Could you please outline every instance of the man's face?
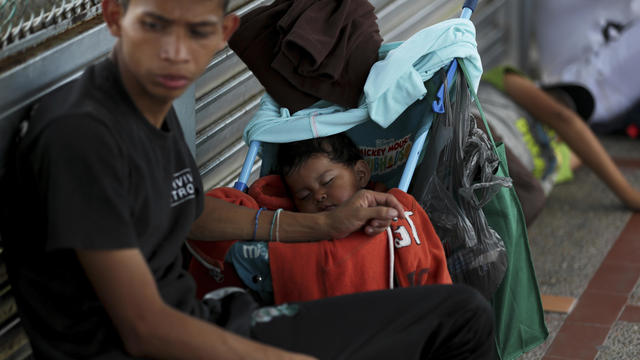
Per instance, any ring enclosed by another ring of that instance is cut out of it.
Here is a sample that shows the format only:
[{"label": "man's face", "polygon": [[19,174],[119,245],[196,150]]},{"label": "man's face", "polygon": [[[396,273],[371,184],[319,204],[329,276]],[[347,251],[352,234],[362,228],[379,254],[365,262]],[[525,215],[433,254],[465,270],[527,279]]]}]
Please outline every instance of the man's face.
[{"label": "man's face", "polygon": [[154,98],[171,101],[181,95],[192,82],[203,72],[215,53],[223,48],[237,25],[237,18],[232,15],[225,17],[221,0],[183,0],[177,1],[155,0],[131,0],[126,12],[120,14],[110,25],[111,32],[119,38],[118,62],[129,83],[133,83],[135,91]]},{"label": "man's face", "polygon": [[306,161],[299,167],[283,178],[293,194],[294,203],[300,212],[312,213],[332,210],[347,200],[368,183],[368,173],[362,172],[362,167],[367,165],[361,160],[352,168],[340,163],[331,161],[328,156],[321,154],[315,154]]}]

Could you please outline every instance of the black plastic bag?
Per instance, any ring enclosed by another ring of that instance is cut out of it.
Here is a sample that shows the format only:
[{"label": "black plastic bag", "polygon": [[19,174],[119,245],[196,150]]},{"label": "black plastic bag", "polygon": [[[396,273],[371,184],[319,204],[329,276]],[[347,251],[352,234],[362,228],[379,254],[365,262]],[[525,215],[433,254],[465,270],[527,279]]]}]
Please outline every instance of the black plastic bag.
[{"label": "black plastic bag", "polygon": [[413,182],[413,194],[426,211],[443,245],[447,258],[448,269],[454,283],[462,283],[472,286],[482,293],[487,299],[491,298],[501,282],[506,270],[507,262],[507,254],[503,240],[487,223],[482,207],[504,186],[511,187],[511,178],[495,176],[499,161],[485,133],[476,127],[475,119],[469,112],[470,98],[465,79],[458,70],[451,95],[445,80],[445,114],[436,114],[429,136],[424,158],[417,170]]}]

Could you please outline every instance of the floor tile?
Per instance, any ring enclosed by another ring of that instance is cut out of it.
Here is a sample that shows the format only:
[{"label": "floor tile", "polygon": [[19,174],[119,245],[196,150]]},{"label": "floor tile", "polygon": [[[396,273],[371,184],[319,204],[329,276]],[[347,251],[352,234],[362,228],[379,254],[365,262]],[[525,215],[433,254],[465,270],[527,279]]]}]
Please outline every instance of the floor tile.
[{"label": "floor tile", "polygon": [[550,356],[573,359],[584,359],[593,360],[598,351],[596,346],[599,346],[604,342],[609,331],[609,327],[570,322],[565,322],[549,348],[545,356]]},{"label": "floor tile", "polygon": [[628,295],[617,294],[613,293],[594,291],[585,291],[579,299],[578,303],[570,315],[568,316],[567,321],[601,325],[609,327],[618,317],[627,300]]},{"label": "floor tile", "polygon": [[640,214],[637,213],[632,215],[616,242],[611,249],[604,261],[614,263],[621,263],[640,264]]},{"label": "floor tile", "polygon": [[595,290],[605,292],[610,292],[622,294],[627,294],[631,292],[636,284],[640,275],[640,264],[619,263],[614,261],[609,261],[605,259],[605,260],[589,282],[586,291]]},{"label": "floor tile", "polygon": [[629,322],[640,323],[640,306],[627,305],[624,310],[619,319],[619,320]]},{"label": "floor tile", "polygon": [[545,312],[555,312],[562,313],[566,314],[571,312],[577,303],[577,299],[573,297],[562,296],[543,294],[541,294],[542,305]]}]

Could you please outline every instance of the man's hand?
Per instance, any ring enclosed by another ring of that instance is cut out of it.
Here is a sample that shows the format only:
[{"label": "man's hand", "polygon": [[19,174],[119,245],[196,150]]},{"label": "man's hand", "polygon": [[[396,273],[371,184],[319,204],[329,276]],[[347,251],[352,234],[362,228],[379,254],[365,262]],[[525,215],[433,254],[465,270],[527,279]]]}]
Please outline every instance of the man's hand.
[{"label": "man's hand", "polygon": [[360,190],[347,201],[337,208],[332,211],[326,212],[327,224],[331,237],[337,239],[342,238],[364,227],[364,232],[368,235],[375,235],[385,230],[395,218],[404,218],[404,211],[402,206],[398,200],[391,194],[378,192],[367,190]]}]

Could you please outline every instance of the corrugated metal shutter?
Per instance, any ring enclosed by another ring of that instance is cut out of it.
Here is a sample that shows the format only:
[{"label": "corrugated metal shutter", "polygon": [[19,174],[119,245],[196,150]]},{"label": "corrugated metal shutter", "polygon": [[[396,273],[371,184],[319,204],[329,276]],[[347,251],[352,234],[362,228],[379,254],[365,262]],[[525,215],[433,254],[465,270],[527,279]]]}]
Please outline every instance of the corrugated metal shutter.
[{"label": "corrugated metal shutter", "polygon": [[[206,72],[196,83],[196,157],[206,189],[219,186],[231,186],[238,176],[247,148],[241,140],[242,131],[258,107],[259,100],[264,91],[261,85],[236,55],[230,49],[226,49],[215,57]],[[404,40],[419,30],[440,21],[458,16],[463,0],[370,0],[376,9],[379,25],[385,42]],[[482,0],[473,16],[473,20],[477,27],[479,48],[485,67],[493,66],[509,57],[509,32],[506,25],[509,11],[506,0]],[[232,6],[240,16],[257,7],[271,2],[270,1],[232,1]],[[254,166],[253,178],[255,179],[260,163],[259,159]]]}]

